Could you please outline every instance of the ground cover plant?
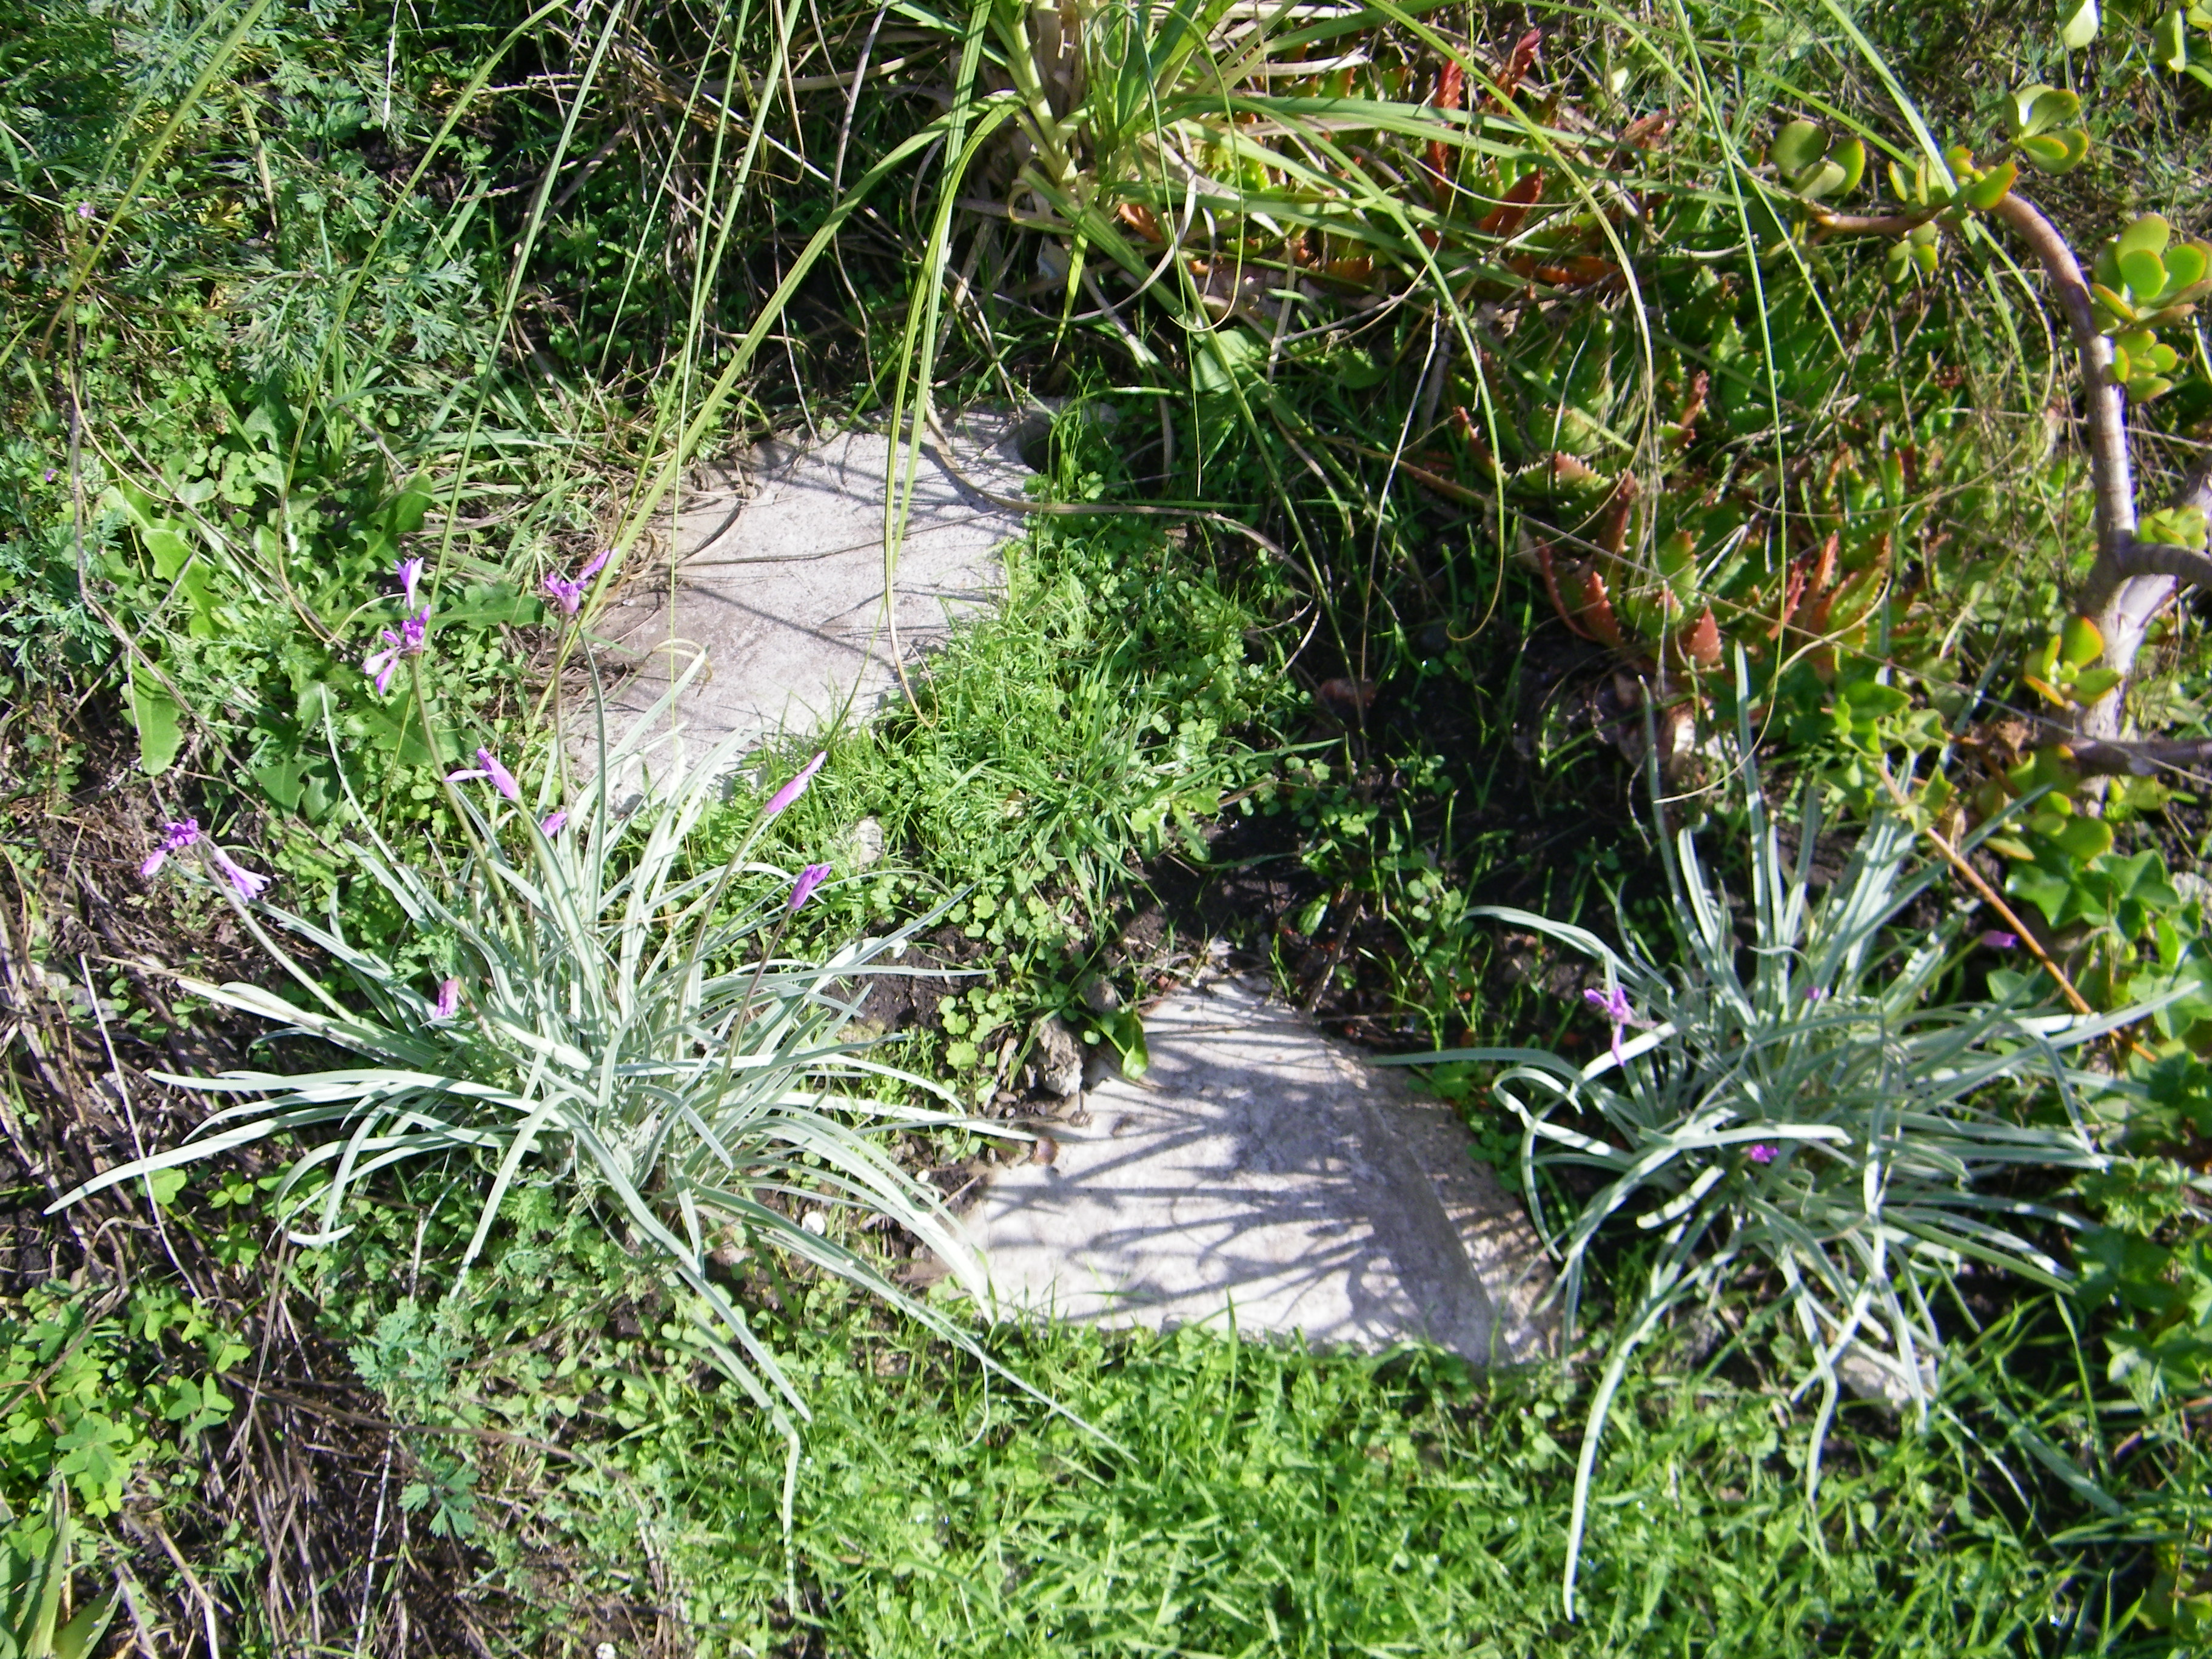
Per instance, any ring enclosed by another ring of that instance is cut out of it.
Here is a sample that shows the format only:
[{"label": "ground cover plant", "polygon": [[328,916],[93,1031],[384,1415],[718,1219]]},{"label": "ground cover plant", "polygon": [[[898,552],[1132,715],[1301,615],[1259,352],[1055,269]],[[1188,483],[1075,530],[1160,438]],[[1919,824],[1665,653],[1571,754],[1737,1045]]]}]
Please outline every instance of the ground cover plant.
[{"label": "ground cover plant", "polygon": [[[1476,8],[352,6],[0,6],[0,454],[5,1250],[0,1482],[11,1641],[236,1652],[1573,1651],[2187,1652],[2209,1626],[2207,1068],[2204,555],[2206,24],[2192,8],[1989,15],[1832,5]],[[1135,1061],[1142,1008],[1212,938],[1337,1030],[1412,1060],[1564,1237],[1584,1344],[1556,1370],[1475,1378],[1442,1355],[1310,1356],[1224,1339],[969,1333],[956,1307],[915,1302],[947,1192],[1005,1135],[1030,1037],[1054,1013]],[[654,564],[684,470],[769,427],[871,419],[919,448],[963,401],[1062,398],[1008,593],[872,732],[835,734],[804,798],[771,797],[813,744],[635,820],[562,791],[552,710],[589,705],[602,605]],[[1705,1124],[1675,1097],[1748,1074],[1740,1053],[1899,1069],[1942,1131],[1894,1145],[1850,1109]],[[883,1002],[856,996],[847,941],[912,930],[913,959],[965,975]],[[1838,1390],[1853,1335],[1889,1357],[1906,1409]],[[183,1080],[228,1074],[290,1108],[220,1119]],[[868,1112],[834,1112],[813,1092],[881,1052]],[[825,1040],[857,1018],[896,1028],[880,1051]]]}]

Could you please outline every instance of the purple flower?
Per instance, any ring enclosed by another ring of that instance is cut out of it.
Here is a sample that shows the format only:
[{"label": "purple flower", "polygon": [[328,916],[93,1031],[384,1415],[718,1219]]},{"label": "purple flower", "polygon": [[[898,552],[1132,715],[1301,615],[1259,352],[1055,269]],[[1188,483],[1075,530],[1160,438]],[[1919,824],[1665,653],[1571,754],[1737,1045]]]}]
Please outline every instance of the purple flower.
[{"label": "purple flower", "polygon": [[46,469],[44,475],[44,482],[50,483],[54,481],[57,476],[57,470],[52,467]]},{"label": "purple flower", "polygon": [[[169,856],[204,841],[196,820],[190,817],[165,823],[162,845],[141,865],[142,878],[149,878],[159,871]],[[246,870],[210,839],[206,843],[210,860],[242,898],[255,899],[270,883],[272,878]]]},{"label": "purple flower", "polygon": [[795,882],[790,896],[789,908],[793,913],[802,907],[813,892],[831,874],[831,866],[825,864],[815,864],[805,867]]},{"label": "purple flower", "polygon": [[1625,1065],[1622,1042],[1623,1030],[1631,1025],[1645,1029],[1650,1023],[1634,1015],[1623,989],[1615,984],[1607,991],[1586,990],[1583,994],[1586,1000],[1601,1012],[1611,1025],[1611,1052],[1616,1066]]},{"label": "purple flower", "polygon": [[241,898],[249,901],[255,899],[270,883],[272,878],[246,870],[239,865],[226,853],[210,841],[208,844],[208,854],[221,875],[228,881]]},{"label": "purple flower", "polygon": [[591,580],[611,557],[611,550],[599,551],[580,568],[574,578],[564,578],[550,574],[544,579],[543,592],[556,601],[566,614],[574,615],[579,609],[583,594]]},{"label": "purple flower", "polygon": [[448,977],[442,981],[439,988],[434,1009],[433,1018],[439,1021],[452,1018],[458,1009],[462,982],[456,977]]},{"label": "purple flower", "polygon": [[447,781],[453,782],[477,779],[489,779],[500,794],[513,802],[520,803],[521,794],[514,777],[488,749],[481,747],[475,752],[479,766],[476,769],[458,770],[447,775]]},{"label": "purple flower", "polygon": [[77,216],[82,219],[89,220],[95,216],[94,205],[88,202],[81,202],[76,208]]},{"label": "purple flower", "polygon": [[803,769],[772,796],[763,810],[761,823],[764,825],[790,805],[804,793],[811,780],[826,762],[826,750],[817,753]]},{"label": "purple flower", "polygon": [[1764,1143],[1752,1143],[1748,1148],[1748,1156],[1753,1163],[1762,1165],[1770,1164],[1778,1155],[1779,1148],[1775,1146]]},{"label": "purple flower", "polygon": [[1979,944],[1992,949],[2003,951],[2017,948],[2020,943],[2018,936],[2011,933],[2000,930],[1988,930],[1980,934],[1978,940]]},{"label": "purple flower", "polygon": [[1807,988],[1804,993],[1804,1000],[1809,1002],[1819,1002],[1826,1000],[1828,994],[1825,988],[1815,986]]},{"label": "purple flower", "polygon": [[417,588],[425,564],[425,561],[418,556],[399,561],[395,572],[403,584],[405,606],[411,611],[417,604]]},{"label": "purple flower", "polygon": [[565,826],[568,817],[565,810],[555,810],[541,821],[539,827],[542,834],[549,839],[558,836]]},{"label": "purple flower", "polygon": [[151,878],[160,869],[169,856],[195,843],[201,836],[196,819],[188,817],[183,820],[169,822],[164,825],[164,838],[161,847],[144,861],[141,870],[142,878]]},{"label": "purple flower", "polygon": [[420,654],[426,646],[428,606],[426,603],[419,612],[404,618],[399,634],[387,629],[380,631],[387,648],[369,656],[362,665],[363,672],[373,676],[377,692],[380,695],[386,691],[400,657]]}]

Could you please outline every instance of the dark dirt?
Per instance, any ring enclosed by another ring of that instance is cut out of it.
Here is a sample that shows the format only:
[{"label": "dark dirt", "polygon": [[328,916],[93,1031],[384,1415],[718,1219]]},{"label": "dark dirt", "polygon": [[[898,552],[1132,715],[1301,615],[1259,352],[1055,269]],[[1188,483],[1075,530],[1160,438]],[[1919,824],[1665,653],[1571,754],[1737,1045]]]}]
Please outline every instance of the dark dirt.
[{"label": "dark dirt", "polygon": [[[251,1346],[251,1358],[219,1379],[236,1408],[228,1424],[206,1431],[192,1489],[169,1492],[157,1508],[142,1492],[110,1524],[136,1551],[132,1568],[179,1644],[203,1644],[210,1602],[171,1562],[215,1560],[243,1546],[258,1549],[258,1594],[270,1626],[294,1652],[351,1647],[368,1565],[376,1563],[378,1616],[368,1652],[458,1654],[486,1651],[479,1626],[503,1616],[498,1604],[473,1589],[491,1563],[484,1552],[435,1537],[396,1501],[416,1467],[408,1441],[289,1283],[286,1246],[226,1266],[213,1227],[190,1206],[155,1213],[136,1185],[100,1192],[52,1218],[43,1212],[73,1185],[143,1152],[180,1142],[208,1114],[207,1100],[152,1076],[287,1063],[262,1023],[208,1007],[184,1015],[173,975],[268,980],[267,964],[227,904],[165,872],[149,881],[138,873],[164,823],[200,805],[190,774],[150,781],[137,772],[135,737],[113,708],[94,703],[77,713],[71,778],[58,783],[19,748],[22,731],[0,723],[0,776],[33,781],[0,801],[0,1297],[59,1278],[90,1292],[94,1318],[120,1310],[139,1277],[181,1278],[204,1309]],[[222,840],[250,864],[258,824],[222,823]],[[231,1162],[251,1175],[267,1166],[251,1149]],[[195,1382],[203,1359],[179,1359]],[[216,1607],[217,1637],[231,1613]]]}]

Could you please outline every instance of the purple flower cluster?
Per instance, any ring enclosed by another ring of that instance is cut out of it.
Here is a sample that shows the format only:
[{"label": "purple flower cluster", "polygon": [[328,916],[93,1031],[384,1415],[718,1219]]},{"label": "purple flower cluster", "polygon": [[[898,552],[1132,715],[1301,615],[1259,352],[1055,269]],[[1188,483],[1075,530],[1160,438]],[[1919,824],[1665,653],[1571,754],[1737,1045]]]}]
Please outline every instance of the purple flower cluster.
[{"label": "purple flower cluster", "polygon": [[1652,1023],[1634,1014],[1624,990],[1615,984],[1604,992],[1590,989],[1583,993],[1585,1000],[1601,1011],[1611,1025],[1611,1053],[1616,1066],[1625,1065],[1622,1039],[1624,1030],[1628,1027],[1648,1028]]},{"label": "purple flower cluster", "polygon": [[427,645],[427,623],[430,608],[426,600],[417,609],[419,585],[426,562],[418,557],[402,560],[395,571],[403,585],[404,607],[410,614],[404,617],[398,634],[388,629],[380,631],[386,648],[372,653],[362,664],[363,672],[373,678],[376,691],[381,696],[387,690],[401,657],[422,654]]},{"label": "purple flower cluster", "polygon": [[826,762],[826,750],[816,754],[802,770],[775,793],[763,808],[761,822],[763,826],[780,814],[805,793],[811,780]]},{"label": "purple flower cluster", "polygon": [[426,647],[428,607],[426,604],[419,612],[404,618],[398,634],[388,629],[380,631],[386,648],[371,654],[363,663],[363,672],[372,676],[376,690],[380,695],[387,690],[401,657],[421,654]]},{"label": "purple flower cluster", "polygon": [[243,868],[212,840],[204,836],[195,819],[188,818],[166,823],[161,844],[141,866],[142,878],[151,879],[171,856],[197,844],[204,844],[208,859],[242,899],[255,900],[272,878]]},{"label": "purple flower cluster", "polygon": [[789,899],[789,909],[793,912],[800,908],[814,891],[831,874],[831,866],[827,864],[816,864],[805,866],[795,882]]},{"label": "purple flower cluster", "polygon": [[513,802],[520,803],[522,797],[516,780],[505,766],[485,748],[479,747],[476,753],[477,768],[457,770],[447,775],[447,781],[453,782],[479,779],[489,780],[501,796]]},{"label": "purple flower cluster", "polygon": [[543,591],[558,603],[564,613],[573,616],[578,611],[583,595],[592,579],[611,557],[611,550],[600,550],[585,564],[572,579],[550,574],[544,579]]}]

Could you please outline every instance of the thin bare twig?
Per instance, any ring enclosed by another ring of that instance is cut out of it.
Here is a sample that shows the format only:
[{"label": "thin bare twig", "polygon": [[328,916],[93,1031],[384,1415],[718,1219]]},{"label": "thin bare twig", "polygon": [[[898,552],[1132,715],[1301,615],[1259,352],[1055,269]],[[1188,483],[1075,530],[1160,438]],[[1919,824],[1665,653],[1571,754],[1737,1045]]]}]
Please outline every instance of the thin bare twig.
[{"label": "thin bare twig", "polygon": [[2057,962],[2047,952],[2033,933],[1990,885],[1932,824],[1917,824],[1910,803],[1885,767],[1879,773],[1884,786],[1909,824],[1912,823],[1984,903],[1990,905],[2048,972],[2074,1010],[2081,1015],[2094,1017],[2094,1012]]}]

